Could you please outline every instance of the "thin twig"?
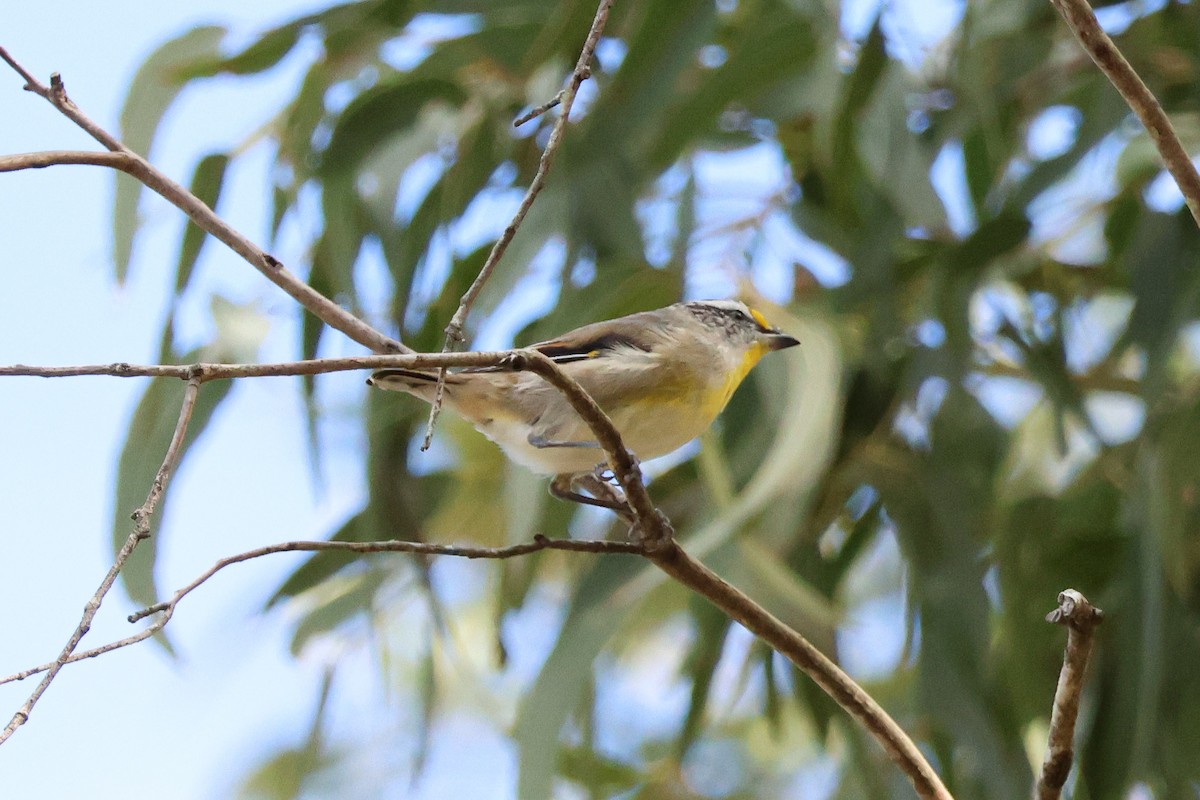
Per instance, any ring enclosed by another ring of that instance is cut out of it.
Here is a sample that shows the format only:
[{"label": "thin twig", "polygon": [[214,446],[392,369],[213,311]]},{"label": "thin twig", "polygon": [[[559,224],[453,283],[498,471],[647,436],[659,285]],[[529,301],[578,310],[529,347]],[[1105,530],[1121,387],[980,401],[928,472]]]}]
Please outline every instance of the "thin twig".
[{"label": "thin twig", "polygon": [[[706,597],[796,664],[869,730],[907,774],[921,796],[941,800],[950,797],[932,769],[905,734],[874,700],[812,645],[684,551],[673,541],[670,523],[651,503],[635,459],[625,448],[615,427],[593,399],[552,361],[534,350],[508,353],[422,354],[354,359],[330,359],[270,365],[211,365],[135,367],[129,364],[51,368],[17,366],[0,369],[0,375],[146,375],[186,377],[189,382],[175,436],[144,505],[134,514],[135,528],[84,613],[84,617],[58,659],[45,667],[43,680],[0,737],[0,744],[27,720],[33,705],[65,664],[137,642],[153,634],[155,627],[100,648],[76,654],[75,649],[129,554],[149,532],[149,518],[171,474],[202,381],[251,376],[313,374],[341,369],[389,366],[438,368],[500,364],[535,372],[562,392],[599,441],[637,521],[637,543],[590,543],[540,539],[531,544],[499,549],[440,547],[423,543],[290,542],[226,558],[169,600],[135,616],[160,612],[159,629],[170,617],[179,600],[225,566],[273,552],[326,549],[378,552],[389,549],[484,558],[513,557],[544,548],[644,554],[669,575]],[[201,228],[227,244],[322,320],[376,351],[408,351],[325,298],[285,270],[280,263],[233,230],[187,190],[170,180],[91,121],[69,99],[57,74],[46,88],[0,48],[0,57],[26,80],[26,88],[41,95],[120,158],[107,159],[95,154],[33,154],[8,161],[12,170],[81,162],[109,166],[127,172],[183,210]],[[561,141],[578,88],[590,73],[588,69],[613,0],[602,0],[575,69],[561,99],[562,108],[527,194],[447,326],[447,348],[460,341],[467,314],[542,187]],[[10,678],[27,677],[43,667]]]},{"label": "thin twig", "polygon": [[460,557],[470,559],[505,559],[523,556],[543,550],[557,550],[601,554],[642,554],[643,548],[636,543],[595,540],[552,539],[539,534],[530,542],[497,548],[402,541],[358,542],[316,541],[293,541],[266,546],[221,559],[190,583],[176,592],[171,600],[154,605],[130,615],[127,620],[134,622],[156,613],[170,611],[184,597],[226,567],[249,560],[281,552],[334,551],[364,554],[373,553],[409,553],[430,556],[439,555]]},{"label": "thin twig", "polygon": [[[552,129],[534,177],[514,216],[494,245],[474,281],[463,295],[457,309],[445,329],[444,353],[463,341],[463,329],[470,309],[518,230],[534,201],[542,190],[556,154],[561,144],[570,113],[579,89],[583,82],[591,76],[590,65],[607,20],[613,0],[601,0],[569,82],[557,99],[563,108]],[[437,385],[422,446],[423,451],[429,447],[444,398],[445,369],[439,371]]]},{"label": "thin twig", "polygon": [[1103,620],[1103,611],[1093,606],[1079,591],[1068,589],[1058,595],[1059,606],[1046,616],[1047,621],[1068,626],[1068,637],[1051,716],[1047,750],[1035,793],[1036,800],[1058,800],[1072,766],[1075,725],[1095,629]]},{"label": "thin twig", "polygon": [[412,352],[408,347],[378,331],[314,289],[284,267],[280,261],[260,248],[227,223],[190,191],[158,170],[145,159],[131,150],[85,115],[67,95],[60,76],[52,74],[49,88],[39,82],[1,47],[0,58],[11,66],[26,82],[25,88],[41,96],[114,154],[124,155],[126,159],[100,160],[80,160],[77,153],[71,153],[62,161],[44,160],[48,153],[9,157],[15,159],[43,157],[44,162],[9,168],[14,169],[50,166],[54,164],[92,164],[111,167],[127,173],[180,209],[200,228],[224,243],[266,277],[325,323],[375,352]]},{"label": "thin twig", "polygon": [[[198,379],[209,380],[272,375],[313,374],[326,371],[388,366],[435,368],[441,366],[503,366],[535,372],[561,391],[597,438],[634,513],[639,540],[633,543],[606,543],[604,552],[640,553],[652,559],[664,572],[710,600],[796,664],[871,732],[911,779],[921,796],[943,800],[949,797],[936,775],[897,724],[856,684],[806,640],[680,549],[674,542],[668,520],[652,505],[635,459],[627,451],[611,421],[588,394],[547,357],[537,351],[521,350],[495,353],[441,353],[316,360],[283,364],[164,366],[137,367],[126,364],[60,368],[0,367],[0,374],[56,376],[90,374],[179,376],[191,368]],[[234,557],[229,563],[284,549],[339,549],[374,553],[386,548],[356,543],[290,543]],[[472,557],[502,557],[487,549],[440,549],[436,544],[383,543],[389,548],[429,554],[454,554]],[[154,630],[78,655],[83,659],[148,637]],[[175,605],[154,607],[169,617]],[[576,544],[548,545],[558,549],[575,549]],[[520,555],[526,551],[508,549],[510,555]],[[29,675],[28,671],[10,679]]]},{"label": "thin twig", "polygon": [[541,157],[537,171],[514,217],[493,247],[475,280],[462,297],[459,306],[446,329],[447,338],[454,343],[462,342],[462,333],[466,318],[472,305],[514,236],[532,204],[542,189],[562,140],[569,116],[580,87],[590,74],[590,64],[606,23],[613,0],[601,0],[572,75],[561,99],[561,113],[553,128]]},{"label": "thin twig", "polygon": [[[402,541],[358,542],[323,541],[291,541],[263,547],[221,559],[190,583],[176,592],[171,599],[130,614],[127,620],[132,623],[159,614],[151,625],[133,635],[90,650],[72,654],[65,663],[89,659],[143,641],[164,628],[181,600],[227,566],[276,553],[302,551],[306,552],[333,551],[363,554],[378,553],[406,553],[463,557],[470,559],[508,559],[546,550],[602,554],[642,554],[643,548],[635,543],[594,540],[552,539],[539,534],[530,542],[499,548],[464,546]],[[50,662],[0,678],[0,685],[21,680],[53,668],[57,662]]]},{"label": "thin twig", "polygon": [[134,528],[119,551],[111,567],[96,591],[86,604],[81,620],[57,658],[48,668],[42,680],[0,734],[1,745],[21,726],[27,722],[34,706],[71,657],[82,639],[90,629],[91,624],[103,601],[129,557],[140,542],[150,536],[150,519],[165,489],[177,462],[201,387],[201,377],[197,374],[188,380],[175,430],[165,456],[156,474],[146,500],[133,514]]},{"label": "thin twig", "polygon": [[1200,224],[1200,175],[1180,141],[1168,117],[1155,97],[1102,28],[1086,0],[1051,0],[1086,51],[1122,96],[1149,133],[1166,167],[1178,185],[1195,220]]},{"label": "thin twig", "polygon": [[532,109],[516,118],[513,122],[513,127],[516,128],[546,113],[557,106],[561,103],[566,92],[565,88],[557,93],[552,99]]}]

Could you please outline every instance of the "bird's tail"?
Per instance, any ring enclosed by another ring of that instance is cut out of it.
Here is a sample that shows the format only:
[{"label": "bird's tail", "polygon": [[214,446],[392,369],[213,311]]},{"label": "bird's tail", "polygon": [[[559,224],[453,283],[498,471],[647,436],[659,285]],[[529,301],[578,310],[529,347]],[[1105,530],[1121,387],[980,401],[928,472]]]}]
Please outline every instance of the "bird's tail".
[{"label": "bird's tail", "polygon": [[[407,392],[432,403],[438,378],[436,371],[427,372],[397,368],[385,368],[374,371],[367,380],[368,385],[385,390]],[[446,374],[446,385],[448,389],[459,381],[453,374]]]}]

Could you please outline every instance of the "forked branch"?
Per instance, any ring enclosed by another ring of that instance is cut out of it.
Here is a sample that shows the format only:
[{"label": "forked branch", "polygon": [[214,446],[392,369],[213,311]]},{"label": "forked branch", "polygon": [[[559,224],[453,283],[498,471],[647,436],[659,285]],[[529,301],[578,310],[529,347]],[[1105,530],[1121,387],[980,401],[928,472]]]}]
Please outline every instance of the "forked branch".
[{"label": "forked branch", "polygon": [[165,456],[155,476],[145,502],[132,515],[134,528],[118,552],[113,564],[97,589],[86,605],[80,621],[57,658],[47,667],[45,675],[26,701],[0,733],[1,745],[21,726],[27,722],[34,707],[65,665],[73,660],[72,656],[82,639],[90,629],[91,624],[103,601],[124,565],[139,543],[150,536],[150,520],[176,466],[201,387],[201,379],[194,373],[188,380],[176,426]]}]

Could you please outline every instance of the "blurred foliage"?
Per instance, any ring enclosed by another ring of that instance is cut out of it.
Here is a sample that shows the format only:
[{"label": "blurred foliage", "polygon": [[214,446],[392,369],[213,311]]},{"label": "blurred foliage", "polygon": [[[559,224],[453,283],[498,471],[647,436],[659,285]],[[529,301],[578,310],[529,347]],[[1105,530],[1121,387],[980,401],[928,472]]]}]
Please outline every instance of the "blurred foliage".
[{"label": "blurred foliage", "polygon": [[[468,321],[508,320],[517,344],[539,340],[583,323],[712,293],[768,294],[767,315],[803,344],[759,366],[696,455],[654,476],[651,490],[690,549],[848,665],[930,753],[958,799],[1027,796],[1048,720],[1064,636],[1042,620],[1062,588],[1079,588],[1107,612],[1085,700],[1076,798],[1121,798],[1136,783],[1157,798],[1192,796],[1200,773],[1200,581],[1200,326],[1200,234],[1164,186],[1155,154],[1117,96],[1044,0],[930,4],[948,33],[932,39],[897,7],[856,28],[835,4],[798,0],[618,0],[551,177]],[[408,780],[418,781],[441,715],[470,712],[513,742],[517,797],[906,797],[912,792],[878,749],[800,674],[636,559],[542,556],[478,567],[319,554],[300,567],[273,599],[300,608],[295,649],[369,625],[379,636],[380,680],[422,699]],[[152,56],[130,89],[123,136],[147,148],[166,106],[185,83],[271,70],[287,58],[306,65],[293,98],[269,113],[275,232],[321,198],[308,281],[419,349],[438,349],[443,327],[533,175],[555,112],[514,129],[517,114],[553,96],[573,65],[594,11],[594,0],[363,0],[312,13],[269,30],[238,52],[222,52],[213,28],[193,30]],[[414,450],[428,409],[407,398],[371,393],[364,402],[370,501],[334,538],[465,540],[494,545],[547,534],[624,535],[607,517],[549,501],[542,485],[457,421],[444,417],[433,463]],[[1111,6],[1104,20],[1191,143],[1200,139],[1200,4]],[[251,777],[247,796],[324,796],[323,781],[356,744],[326,742],[318,731]],[[147,477],[175,407],[153,384],[139,408],[121,464],[123,510]],[[117,277],[123,276],[135,235],[136,194],[124,187],[115,206]],[[201,159],[193,184],[214,203],[234,153]],[[188,229],[175,285],[184,292],[201,243]],[[149,558],[124,575],[136,598],[153,596]],[[325,332],[309,317],[296,354],[320,354]],[[383,272],[388,296],[363,296],[361,276]],[[174,357],[169,319],[163,358]]]}]

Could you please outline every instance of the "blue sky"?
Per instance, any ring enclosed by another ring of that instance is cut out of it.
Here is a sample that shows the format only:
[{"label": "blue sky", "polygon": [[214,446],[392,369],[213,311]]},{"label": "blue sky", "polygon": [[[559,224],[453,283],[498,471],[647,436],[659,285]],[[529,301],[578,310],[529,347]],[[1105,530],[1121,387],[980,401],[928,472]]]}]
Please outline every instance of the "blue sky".
[{"label": "blue sky", "polygon": [[[298,559],[283,557],[232,569],[183,606],[170,626],[178,659],[149,643],[65,669],[21,730],[0,751],[7,797],[227,797],[233,782],[274,748],[302,740],[321,674],[320,658],[295,661],[287,652],[289,629],[286,614],[258,615],[261,603]],[[0,674],[53,659],[78,621],[81,610],[111,563],[108,530],[116,459],[142,380],[84,379],[6,379],[0,386],[0,496],[4,557],[0,562],[0,626],[5,632]],[[135,253],[130,283],[116,287],[110,260],[111,173],[91,167],[60,167],[0,176],[0,222],[6,290],[0,294],[0,363],[58,364],[153,360],[182,223],[180,215],[160,201],[144,204],[145,234]],[[162,589],[178,587],[221,556],[280,539],[321,537],[358,502],[357,440],[329,450],[330,481],[317,488],[307,466],[297,392],[283,380],[242,385],[179,473],[167,518],[159,576]],[[0,43],[43,81],[53,71],[62,72],[70,96],[100,124],[115,132],[124,90],[141,60],[162,41],[200,22],[227,24],[242,38],[319,4],[214,0],[180,5],[141,0],[114,5],[67,1],[50,13],[23,3],[0,8]],[[264,120],[254,110],[268,109],[293,86],[296,72],[286,67],[263,81],[220,82],[183,96],[168,119],[152,160],[184,183],[196,158],[211,148],[238,142]],[[86,136],[4,70],[0,74],[0,153],[96,148]],[[297,335],[289,302],[234,255],[210,245],[196,279],[240,302],[256,301],[271,322],[263,358],[287,358]],[[265,242],[265,154],[259,148],[233,176],[222,213],[253,238]],[[133,608],[119,588],[110,593],[85,646],[132,633],[123,617]],[[5,722],[35,686],[34,679],[0,688],[0,705]],[[205,337],[203,314],[194,312],[190,335]],[[350,711],[372,699],[346,696],[340,704]],[[299,263],[284,241],[280,257]]]}]

